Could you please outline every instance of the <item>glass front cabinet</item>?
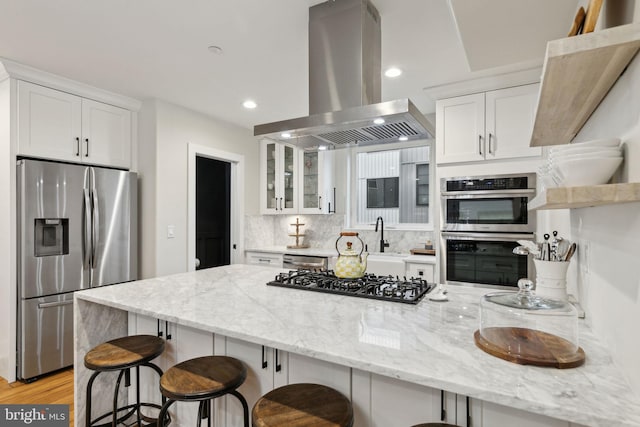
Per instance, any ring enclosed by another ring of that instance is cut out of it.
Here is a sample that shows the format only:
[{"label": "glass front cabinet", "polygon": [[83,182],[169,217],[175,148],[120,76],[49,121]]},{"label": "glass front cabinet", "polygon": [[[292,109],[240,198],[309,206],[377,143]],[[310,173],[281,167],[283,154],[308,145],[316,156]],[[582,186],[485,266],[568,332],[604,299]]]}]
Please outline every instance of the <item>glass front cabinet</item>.
[{"label": "glass front cabinet", "polygon": [[299,213],[312,214],[322,214],[333,213],[335,209],[335,202],[333,198],[331,183],[331,158],[332,152],[324,151],[309,151],[299,150],[299,160],[300,170],[299,177],[301,181],[299,185],[300,191],[300,196]]},{"label": "glass front cabinet", "polygon": [[298,164],[296,150],[293,146],[278,143],[268,140],[262,140],[261,143],[260,165],[261,173],[260,209],[262,214],[288,214],[297,213],[298,210],[296,193],[298,184]]}]

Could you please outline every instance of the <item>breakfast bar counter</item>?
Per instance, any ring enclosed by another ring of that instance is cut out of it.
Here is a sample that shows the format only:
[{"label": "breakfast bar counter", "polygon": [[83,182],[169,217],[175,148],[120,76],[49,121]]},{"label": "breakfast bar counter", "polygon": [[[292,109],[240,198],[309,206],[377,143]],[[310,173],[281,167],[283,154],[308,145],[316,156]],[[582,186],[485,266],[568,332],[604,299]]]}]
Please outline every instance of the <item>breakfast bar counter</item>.
[{"label": "breakfast bar counter", "polygon": [[438,302],[425,299],[416,305],[405,304],[266,286],[282,268],[238,264],[87,290],[75,294],[75,396],[76,426],[84,423],[84,391],[88,375],[83,363],[85,352],[101,342],[127,334],[127,317],[129,313],[149,316],[177,324],[286,351],[393,378],[584,425],[595,426],[640,426],[640,402],[623,375],[613,363],[608,351],[581,321],[580,330],[580,345],[586,353],[586,363],[576,369],[560,369],[523,366],[498,359],[478,349],[474,343],[473,335],[479,324],[479,302],[486,289],[458,286],[448,286],[449,301]]}]

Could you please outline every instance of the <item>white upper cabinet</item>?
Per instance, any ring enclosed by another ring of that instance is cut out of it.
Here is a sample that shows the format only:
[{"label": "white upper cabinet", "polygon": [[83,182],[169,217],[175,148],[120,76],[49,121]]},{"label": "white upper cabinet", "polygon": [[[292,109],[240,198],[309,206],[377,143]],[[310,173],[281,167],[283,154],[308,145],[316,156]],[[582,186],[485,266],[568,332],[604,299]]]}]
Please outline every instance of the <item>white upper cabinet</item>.
[{"label": "white upper cabinet", "polygon": [[533,84],[440,100],[436,104],[436,143],[437,163],[452,163],[535,156],[542,155],[541,149],[529,147],[537,102],[539,84]]},{"label": "white upper cabinet", "polygon": [[335,208],[335,203],[332,192],[332,179],[331,168],[333,152],[323,151],[311,151],[299,150],[299,158],[300,172],[298,176],[301,180],[298,187],[299,191],[299,206],[298,213],[311,214],[321,214],[332,213]]},{"label": "white upper cabinet", "polygon": [[130,168],[131,133],[131,112],[121,108],[86,99],[82,99],[82,136],[84,161],[89,163]]},{"label": "white upper cabinet", "polygon": [[260,184],[261,188],[260,195],[260,210],[262,214],[289,214],[297,212],[297,196],[296,192],[298,185],[298,163],[297,152],[293,146],[278,143],[268,140],[262,140],[260,147],[260,177]]},{"label": "white upper cabinet", "polygon": [[105,104],[53,89],[19,80],[17,85],[18,99],[18,115],[17,155],[126,168],[131,167],[131,111]]}]

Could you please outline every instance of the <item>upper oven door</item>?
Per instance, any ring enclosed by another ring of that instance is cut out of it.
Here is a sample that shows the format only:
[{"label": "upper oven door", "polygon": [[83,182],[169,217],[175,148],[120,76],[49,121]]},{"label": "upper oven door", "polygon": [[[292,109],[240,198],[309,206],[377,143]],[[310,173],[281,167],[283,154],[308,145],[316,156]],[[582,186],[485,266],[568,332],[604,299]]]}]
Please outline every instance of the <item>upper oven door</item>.
[{"label": "upper oven door", "polygon": [[529,199],[535,196],[535,190],[525,190],[480,191],[468,192],[442,192],[443,231],[469,231],[492,232],[535,232],[535,212],[530,215],[528,211]]}]

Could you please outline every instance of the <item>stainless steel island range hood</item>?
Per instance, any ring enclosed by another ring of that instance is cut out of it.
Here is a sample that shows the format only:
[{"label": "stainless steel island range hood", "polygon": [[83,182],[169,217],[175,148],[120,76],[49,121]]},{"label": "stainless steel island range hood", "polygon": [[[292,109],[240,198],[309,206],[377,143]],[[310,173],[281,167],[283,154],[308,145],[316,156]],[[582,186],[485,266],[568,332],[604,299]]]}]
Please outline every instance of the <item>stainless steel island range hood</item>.
[{"label": "stainless steel island range hood", "polygon": [[309,8],[309,116],[254,126],[254,135],[292,143],[307,149],[340,148],[356,144],[363,145],[430,138],[429,123],[409,99],[381,102],[381,45],[380,16],[375,7],[367,0],[330,0]]}]

